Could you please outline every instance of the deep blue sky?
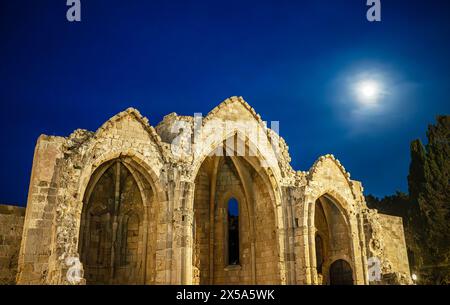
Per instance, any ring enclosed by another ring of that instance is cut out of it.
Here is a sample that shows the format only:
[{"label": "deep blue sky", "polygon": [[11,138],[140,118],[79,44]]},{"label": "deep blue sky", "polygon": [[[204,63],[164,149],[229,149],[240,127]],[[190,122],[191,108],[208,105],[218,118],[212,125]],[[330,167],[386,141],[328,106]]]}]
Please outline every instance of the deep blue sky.
[{"label": "deep blue sky", "polygon": [[[82,22],[70,24],[66,19],[66,0],[40,1],[0,0],[0,64],[1,150],[0,203],[25,205],[27,196],[34,146],[40,133],[67,136],[76,128],[95,130],[111,116],[131,106],[137,108],[155,125],[167,114],[174,111],[185,116],[200,112],[206,113],[227,97],[235,95],[243,96],[265,120],[280,120],[280,132],[290,147],[293,168],[306,171],[321,154],[333,153],[351,173],[353,178],[363,181],[366,192],[380,196],[407,189],[410,141],[418,137],[424,138],[427,126],[437,114],[450,114],[450,0],[382,0],[382,23],[369,23],[366,19],[366,0],[256,1],[245,0],[123,1],[82,0]],[[358,110],[358,104],[351,99],[349,86],[359,77],[368,73],[380,75],[388,94],[379,101],[380,107],[375,111]]]}]

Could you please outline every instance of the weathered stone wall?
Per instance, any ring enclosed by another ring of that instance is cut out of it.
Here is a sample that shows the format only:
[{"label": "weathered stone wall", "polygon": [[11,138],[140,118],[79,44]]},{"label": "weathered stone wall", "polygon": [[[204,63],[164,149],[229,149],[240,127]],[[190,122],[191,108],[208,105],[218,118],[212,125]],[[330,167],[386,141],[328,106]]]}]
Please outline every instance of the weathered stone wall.
[{"label": "weathered stone wall", "polygon": [[34,154],[33,164],[28,195],[27,206],[24,224],[23,235],[19,257],[18,283],[38,284],[43,282],[46,277],[48,270],[48,264],[52,249],[51,244],[54,233],[53,220],[54,221],[57,202],[57,197],[61,195],[58,188],[66,181],[61,181],[58,169],[58,162],[63,155],[62,148],[66,138],[41,135],[38,139]]},{"label": "weathered stone wall", "polygon": [[377,210],[371,209],[364,210],[364,234],[366,239],[367,253],[367,257],[371,259],[372,266],[371,270],[377,270],[373,268],[378,264],[381,271],[380,278],[378,278],[377,273],[373,273],[370,284],[411,284],[412,280],[410,274],[409,265],[406,246],[401,218],[382,214],[379,214]]},{"label": "weathered stone wall", "polygon": [[410,272],[409,268],[406,244],[404,234],[403,226],[403,222],[401,217],[392,216],[383,214],[379,214],[379,220],[382,230],[382,238],[384,242],[384,254],[385,258],[391,262],[392,272],[397,272],[405,274],[409,274]]},{"label": "weathered stone wall", "polygon": [[17,271],[19,253],[25,213],[25,208],[14,206],[0,205],[0,284],[15,284]]},{"label": "weathered stone wall", "polygon": [[[127,194],[121,194],[120,187],[112,188],[113,179],[106,183],[104,188],[112,187],[105,198],[96,186],[102,175],[98,172],[112,162],[120,163],[131,173],[133,186],[128,193],[133,202],[144,206],[138,214],[143,214],[138,225],[132,222],[126,234],[117,234],[120,222],[114,221],[107,238],[129,239],[127,251],[123,250],[129,261],[139,266],[130,278],[127,270],[115,269],[109,272],[110,276],[118,275],[118,280],[107,279],[108,272],[101,273],[101,281],[154,284],[208,284],[212,283],[291,284],[320,284],[316,263],[315,236],[315,203],[320,198],[327,198],[329,207],[325,212],[328,223],[330,259],[346,260],[351,268],[354,284],[368,284],[367,271],[367,258],[374,252],[371,246],[380,239],[389,239],[391,234],[385,234],[375,212],[368,209],[364,200],[361,183],[350,179],[350,175],[333,155],[321,156],[308,172],[296,172],[291,168],[288,148],[284,140],[267,127],[252,107],[239,97],[231,97],[215,108],[200,122],[201,132],[193,130],[196,121],[193,117],[179,116],[174,113],[165,117],[155,130],[137,110],[131,108],[114,116],[94,132],[78,129],[67,138],[42,136],[38,140],[35,151],[18,266],[18,283],[39,284],[67,284],[69,266],[66,259],[73,258],[86,262],[87,257],[100,257],[89,253],[83,257],[82,244],[90,233],[95,244],[101,236],[85,226],[85,208],[91,204],[87,198],[94,192],[93,206],[103,207],[105,201],[119,203],[127,201]],[[226,266],[227,214],[226,205],[231,196],[239,201],[240,265]],[[210,158],[219,147],[231,148],[233,142],[243,143],[247,154],[234,156],[223,162],[224,158]],[[386,253],[378,251],[378,255],[396,257],[401,269],[406,269],[405,264],[399,264],[403,256],[387,242]],[[246,126],[257,127],[256,135],[242,133]],[[96,248],[116,252],[109,241]],[[397,230],[398,224],[386,224],[386,230]],[[220,130],[226,125],[231,129]]]}]

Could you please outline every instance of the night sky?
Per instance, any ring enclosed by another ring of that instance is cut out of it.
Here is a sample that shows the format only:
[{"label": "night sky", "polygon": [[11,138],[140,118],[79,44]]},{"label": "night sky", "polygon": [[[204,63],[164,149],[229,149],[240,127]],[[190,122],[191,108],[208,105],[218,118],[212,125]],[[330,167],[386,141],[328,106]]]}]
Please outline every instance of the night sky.
[{"label": "night sky", "polygon": [[[294,170],[307,170],[320,155],[332,153],[342,162],[353,178],[363,182],[365,193],[380,196],[391,194],[398,190],[407,191],[410,141],[419,137],[425,140],[426,125],[433,123],[436,114],[450,114],[450,0],[382,0],[382,22],[369,23],[366,18],[366,0],[256,1],[245,0],[123,1],[82,0],[81,22],[69,23],[66,19],[66,0],[41,1],[0,0],[0,64],[1,150],[0,203],[25,205],[35,143],[40,134],[68,136],[74,129],[82,128],[94,131],[113,115],[129,107],[136,107],[155,126],[167,113],[174,112],[183,115],[192,115],[196,112],[206,113],[229,96],[242,96],[267,121],[280,120],[280,133],[289,145]],[[384,90],[375,105],[365,105],[354,95],[355,83],[368,78],[378,80]]]}]

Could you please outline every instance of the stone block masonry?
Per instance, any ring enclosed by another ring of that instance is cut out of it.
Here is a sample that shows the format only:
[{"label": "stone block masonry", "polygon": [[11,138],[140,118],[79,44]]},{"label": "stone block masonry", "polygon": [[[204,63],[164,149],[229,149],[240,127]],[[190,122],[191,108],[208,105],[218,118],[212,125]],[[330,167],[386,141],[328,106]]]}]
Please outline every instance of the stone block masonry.
[{"label": "stone block masonry", "polygon": [[[401,222],[395,219],[389,221],[366,206],[361,182],[352,179],[341,163],[332,155],[321,156],[308,171],[295,171],[290,164],[291,159],[285,141],[265,124],[253,108],[240,97],[232,97],[222,102],[198,122],[196,117],[169,114],[155,128],[136,109],[130,108],[112,117],[95,132],[79,129],[67,137],[40,136],[35,149],[25,219],[8,216],[0,223],[2,231],[2,266],[8,266],[4,281],[13,282],[16,258],[18,284],[335,284],[370,284],[368,260],[375,256],[381,261],[382,271],[409,284],[409,270]],[[24,222],[22,240],[19,232]],[[11,233],[11,223],[18,227]],[[20,241],[20,251],[17,257],[17,248]],[[256,129],[247,133],[249,126]]]},{"label": "stone block masonry", "polygon": [[16,206],[0,205],[0,284],[15,284],[17,271],[18,260],[25,214],[25,208]]}]

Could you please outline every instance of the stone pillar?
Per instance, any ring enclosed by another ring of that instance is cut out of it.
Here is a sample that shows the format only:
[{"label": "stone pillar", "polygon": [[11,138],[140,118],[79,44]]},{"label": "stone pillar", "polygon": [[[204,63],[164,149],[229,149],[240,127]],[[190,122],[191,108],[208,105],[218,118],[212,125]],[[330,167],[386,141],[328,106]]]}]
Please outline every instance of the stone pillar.
[{"label": "stone pillar", "polygon": [[318,284],[318,278],[316,261],[315,242],[315,236],[316,232],[315,223],[315,201],[305,203],[309,206],[308,213],[308,243],[310,263],[311,284],[316,285]]},{"label": "stone pillar", "polygon": [[31,178],[29,188],[23,234],[18,263],[18,267],[17,284],[44,284],[47,277],[53,227],[53,221],[59,186],[57,166],[58,166],[58,160],[63,157],[62,148],[65,139],[61,137],[57,137],[41,135],[38,139],[35,149],[32,168]]},{"label": "stone pillar", "polygon": [[192,259],[193,251],[193,219],[194,215],[193,210],[187,209],[183,211],[182,217],[183,227],[184,236],[181,244],[182,248],[182,259],[184,263],[182,267],[181,276],[181,283],[184,285],[191,285],[193,278],[193,257]]},{"label": "stone pillar", "polygon": [[359,237],[359,242],[361,254],[362,269],[364,280],[364,284],[369,284],[368,265],[368,260],[365,242],[364,227],[364,219],[362,213],[357,214],[358,223]]},{"label": "stone pillar", "polygon": [[309,250],[310,256],[309,254],[310,260],[311,284],[316,285],[319,283],[318,278],[317,268],[316,259],[315,240],[315,236],[316,230],[315,226],[308,226],[308,240]]},{"label": "stone pillar", "polygon": [[295,212],[294,235],[294,245],[295,265],[296,283],[302,285],[307,284],[311,284],[312,280],[311,275],[310,261],[309,242],[308,214],[308,207],[305,201],[304,196],[300,196],[300,198],[297,198],[294,207]]},{"label": "stone pillar", "polygon": [[156,243],[155,276],[154,284],[177,284],[174,279],[176,272],[172,270],[176,264],[176,260],[174,246],[175,248],[176,221],[177,217],[175,217],[174,206],[175,200],[174,195],[176,187],[173,169],[169,167],[162,171],[161,180],[164,189],[158,195],[159,200],[164,199],[164,201],[159,203],[160,210],[157,213],[158,217]]},{"label": "stone pillar", "polygon": [[[287,246],[288,240],[288,236],[289,232],[287,230],[287,223],[283,221],[285,221],[286,216],[283,217],[282,207],[281,205],[277,207],[277,219],[278,223],[276,237],[277,235],[277,240],[279,251],[279,259],[278,263],[279,267],[279,272],[280,280],[279,284],[285,285],[290,282],[289,275],[287,254],[289,250]],[[283,228],[279,228],[281,222],[283,222]]]},{"label": "stone pillar", "polygon": [[310,284],[312,283],[311,276],[311,270],[309,260],[309,253],[308,248],[309,250],[308,239],[308,226],[300,226],[295,229],[294,237],[295,241],[294,254],[295,252],[295,262],[296,280],[297,284],[301,285]]},{"label": "stone pillar", "polygon": [[353,258],[354,266],[354,276],[355,276],[354,280],[355,284],[362,285],[360,284],[365,284],[364,268],[362,262],[362,251],[360,245],[359,227],[356,216],[352,213],[350,216],[350,222],[351,240],[353,252],[352,254]]},{"label": "stone pillar", "polygon": [[175,206],[173,217],[173,241],[172,248],[173,254],[171,271],[173,276],[171,282],[173,284],[182,284],[187,285],[192,284],[192,276],[193,264],[192,260],[193,248],[193,232],[194,214],[193,210],[194,190],[194,183],[185,181],[180,181],[175,189],[174,199],[175,198],[174,206]]},{"label": "stone pillar", "polygon": [[291,189],[292,188],[282,187],[282,202],[283,200],[282,208],[284,211],[283,215],[285,215],[283,219],[285,223],[285,255],[286,277],[286,284],[291,285],[296,284],[295,275],[295,263],[294,244],[295,236],[294,238],[295,226],[294,220],[295,218],[295,212],[293,206],[293,199]]}]

